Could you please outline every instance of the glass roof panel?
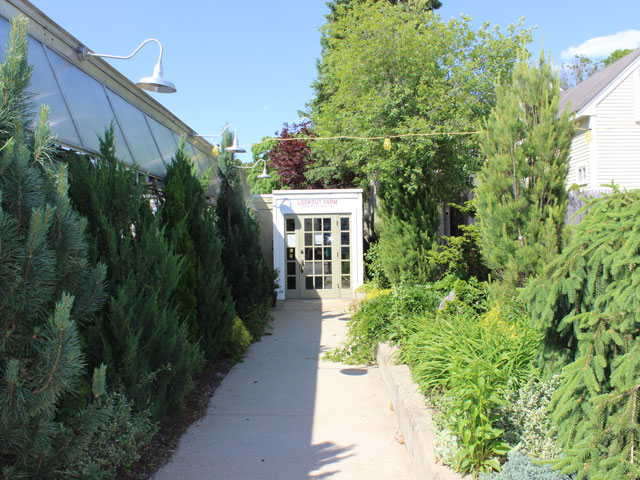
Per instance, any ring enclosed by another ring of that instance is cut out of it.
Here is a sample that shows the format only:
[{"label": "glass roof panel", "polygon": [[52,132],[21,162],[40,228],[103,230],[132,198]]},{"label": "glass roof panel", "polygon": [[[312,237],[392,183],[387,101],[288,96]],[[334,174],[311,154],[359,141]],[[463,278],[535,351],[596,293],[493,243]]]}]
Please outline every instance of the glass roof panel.
[{"label": "glass roof panel", "polygon": [[106,89],[109,98],[119,124],[122,129],[134,159],[138,167],[143,171],[148,171],[156,175],[164,176],[165,169],[162,158],[144,116],[143,112],[115,93],[108,89]]},{"label": "glass roof panel", "polygon": [[38,115],[42,104],[49,105],[49,123],[51,131],[64,143],[77,146],[81,145],[80,139],[73,123],[68,109],[47,58],[43,45],[38,41],[29,37],[29,64],[33,66],[33,70],[30,88],[35,94],[33,108],[34,122],[38,120]]},{"label": "glass roof panel", "polygon": [[176,152],[179,144],[176,141],[176,136],[172,131],[162,124],[149,116],[145,115],[147,121],[152,134],[160,151],[162,157],[167,164],[170,163]]},{"label": "glass roof panel", "polygon": [[82,143],[87,150],[99,151],[99,145],[98,137],[103,135],[107,127],[114,121],[114,126],[116,149],[117,156],[126,163],[130,164],[134,163],[120,128],[115,120],[114,114],[105,93],[103,85],[70,63],[54,51],[49,51],[49,57],[60,82],[61,88],[67,100],[72,115],[79,130]]},{"label": "glass roof panel", "polygon": [[0,58],[4,58],[4,55],[9,32],[9,21],[3,17],[0,17]]}]

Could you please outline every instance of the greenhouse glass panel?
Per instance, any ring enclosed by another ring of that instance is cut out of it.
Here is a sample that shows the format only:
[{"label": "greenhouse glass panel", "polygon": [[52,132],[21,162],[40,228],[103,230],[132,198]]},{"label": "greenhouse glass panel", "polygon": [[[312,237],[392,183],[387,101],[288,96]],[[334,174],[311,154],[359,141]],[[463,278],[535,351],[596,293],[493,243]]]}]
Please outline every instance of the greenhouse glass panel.
[{"label": "greenhouse glass panel", "polygon": [[186,142],[185,144],[186,150],[189,155],[190,156],[193,163],[198,167],[199,171],[203,171],[199,164],[198,159],[196,155],[196,150],[190,142]]},{"label": "greenhouse glass panel", "polygon": [[[103,85],[53,51],[49,51],[49,58],[60,82],[62,91],[66,98],[72,115],[79,130],[80,137],[85,148],[94,151],[99,151],[99,144],[98,137],[103,136],[106,129],[115,118],[104,89]],[[129,164],[134,163],[119,126],[115,121],[114,130],[117,157]]]},{"label": "greenhouse glass panel", "polygon": [[0,37],[2,41],[0,41],[0,58],[4,59],[4,55],[6,46],[6,42],[8,37],[9,31],[9,24],[8,20],[3,17],[0,17]]},{"label": "greenhouse glass panel", "polygon": [[118,95],[108,89],[106,91],[116,115],[118,123],[122,129],[134,159],[137,165],[142,171],[149,172],[159,176],[164,176],[165,170],[162,158],[143,114],[140,110]]},{"label": "greenhouse glass panel", "polygon": [[49,105],[49,123],[51,132],[63,142],[75,146],[82,145],[76,129],[73,123],[67,106],[61,93],[42,44],[36,40],[30,37],[29,44],[28,60],[33,69],[30,88],[35,95],[33,104],[34,122],[38,121],[39,112],[42,104]]},{"label": "greenhouse glass panel", "polygon": [[172,131],[159,122],[147,115],[146,117],[149,127],[158,147],[159,147],[161,155],[165,162],[168,164],[175,155],[178,148],[178,143],[175,136]]},{"label": "greenhouse glass panel", "polygon": [[197,165],[199,165],[200,171],[200,173],[204,172],[211,164],[211,162],[210,158],[203,153],[200,149],[194,146],[194,149]]}]

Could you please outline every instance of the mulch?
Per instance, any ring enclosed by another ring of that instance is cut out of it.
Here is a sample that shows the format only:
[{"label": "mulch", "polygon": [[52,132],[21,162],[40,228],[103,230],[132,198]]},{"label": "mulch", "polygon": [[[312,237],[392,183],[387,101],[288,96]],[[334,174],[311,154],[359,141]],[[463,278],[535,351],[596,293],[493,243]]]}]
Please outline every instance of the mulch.
[{"label": "mulch", "polygon": [[208,365],[204,370],[194,377],[194,388],[185,399],[184,405],[180,410],[169,415],[160,420],[158,431],[149,443],[139,451],[140,459],[126,469],[121,468],[116,479],[121,480],[145,480],[150,478],[163,466],[168,462],[176,449],[180,438],[190,425],[205,415],[210,400],[219,384],[230,369],[232,364],[225,360],[219,360]]}]

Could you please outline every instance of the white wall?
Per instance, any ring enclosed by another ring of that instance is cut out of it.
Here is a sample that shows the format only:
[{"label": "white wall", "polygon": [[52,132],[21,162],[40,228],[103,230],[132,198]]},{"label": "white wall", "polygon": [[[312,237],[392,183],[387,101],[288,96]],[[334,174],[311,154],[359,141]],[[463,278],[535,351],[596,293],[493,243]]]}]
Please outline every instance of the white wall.
[{"label": "white wall", "polygon": [[351,214],[353,224],[353,282],[352,287],[354,291],[363,284],[364,278],[363,253],[363,223],[362,190],[358,189],[343,190],[282,190],[272,191],[274,218],[273,231],[274,265],[279,271],[278,283],[283,287],[278,291],[278,299],[282,301],[285,297],[284,287],[285,283],[285,262],[284,233],[285,227],[284,216],[289,214],[306,215],[337,214]]},{"label": "white wall", "polygon": [[640,129],[638,125],[635,101],[636,95],[640,95],[637,78],[640,73],[637,68],[603,99],[596,107],[598,126],[596,131],[597,143],[598,173],[597,184],[592,184],[592,188],[597,188],[612,181],[619,185],[628,189],[635,188],[640,188]]}]

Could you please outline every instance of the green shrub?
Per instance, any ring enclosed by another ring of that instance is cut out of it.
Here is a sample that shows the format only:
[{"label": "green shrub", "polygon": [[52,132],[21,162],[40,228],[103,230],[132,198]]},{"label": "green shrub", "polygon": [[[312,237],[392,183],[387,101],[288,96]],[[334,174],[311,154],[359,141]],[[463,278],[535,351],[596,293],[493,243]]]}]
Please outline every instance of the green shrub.
[{"label": "green shrub", "polygon": [[484,474],[480,476],[480,480],[572,480],[571,476],[562,474],[552,470],[552,466],[545,464],[537,465],[526,455],[516,450],[511,450],[507,455],[508,461],[504,464],[501,473]]},{"label": "green shrub", "polygon": [[149,442],[157,430],[157,428],[150,419],[150,415],[148,411],[138,413],[133,411],[131,402],[122,395],[117,393],[110,393],[99,400],[100,405],[105,414],[105,419],[97,428],[92,437],[82,444],[83,455],[79,456],[79,462],[73,467],[85,478],[96,478],[105,479],[114,478],[117,471],[121,466],[127,467],[139,459],[138,450]]},{"label": "green shrub", "polygon": [[348,324],[347,340],[345,345],[329,353],[326,357],[331,360],[347,362],[353,364],[368,364],[375,361],[375,350],[378,342],[386,340],[390,334],[391,315],[393,300],[391,291],[381,294],[361,303],[360,309],[353,315]]},{"label": "green shrub", "polygon": [[477,359],[483,359],[495,367],[490,374],[497,376],[492,381],[500,391],[505,390],[510,379],[517,386],[525,382],[533,371],[542,335],[529,327],[527,319],[521,315],[516,307],[508,306],[503,309],[496,307],[481,316],[476,315],[472,307],[457,301],[447,304],[445,310],[424,317],[416,333],[408,337],[400,354],[400,360],[408,364],[415,379],[425,393],[442,388],[447,389],[451,388],[451,378],[455,375],[458,368],[471,364]]},{"label": "green shrub", "polygon": [[252,308],[248,310],[243,321],[245,326],[251,335],[253,342],[258,341],[264,333],[265,327],[273,317],[271,313],[271,299],[267,302],[254,304]]},{"label": "green shrub", "polygon": [[232,327],[230,337],[225,352],[228,357],[233,361],[236,362],[241,360],[244,352],[250,346],[252,338],[251,335],[240,318],[239,317],[235,317]]},{"label": "green shrub", "polygon": [[[58,471],[63,462],[76,459],[82,453],[77,444],[92,432],[102,419],[101,411],[93,404],[84,410],[71,412],[79,417],[72,435],[68,434],[68,419],[59,417],[61,398],[79,393],[86,373],[86,364],[82,349],[82,327],[90,324],[104,302],[105,266],[92,267],[88,261],[85,222],[71,207],[68,192],[68,179],[66,167],[53,159],[54,139],[48,128],[48,108],[43,106],[36,122],[32,123],[30,101],[33,97],[27,90],[32,70],[27,63],[28,23],[23,16],[11,21],[10,32],[0,67],[0,477],[4,479],[31,479],[60,478]],[[94,398],[104,394],[105,368],[97,370],[92,390]]]},{"label": "green shrub", "polygon": [[92,261],[106,263],[110,297],[102,314],[87,332],[87,351],[90,365],[106,364],[109,372],[109,386],[125,394],[138,410],[150,409],[153,419],[159,419],[169,410],[179,407],[192,385],[192,374],[202,366],[203,356],[197,344],[190,340],[188,330],[179,313],[174,295],[182,277],[184,259],[174,252],[150,207],[147,186],[136,182],[136,173],[119,160],[116,154],[113,124],[100,140],[100,153],[93,164],[84,157],[74,155],[67,158],[71,179],[69,193],[75,208],[87,218],[87,233]]},{"label": "green shrub", "polygon": [[364,255],[367,279],[377,288],[383,289],[390,287],[390,283],[384,272],[384,268],[380,258],[380,242],[370,243],[368,250]]},{"label": "green shrub", "polygon": [[556,445],[555,430],[552,425],[548,408],[553,395],[560,384],[560,376],[556,375],[545,381],[540,381],[534,375],[517,390],[509,389],[506,395],[504,404],[501,408],[501,425],[505,430],[505,440],[515,448],[524,452],[532,458],[551,459],[558,455],[560,450]]}]

